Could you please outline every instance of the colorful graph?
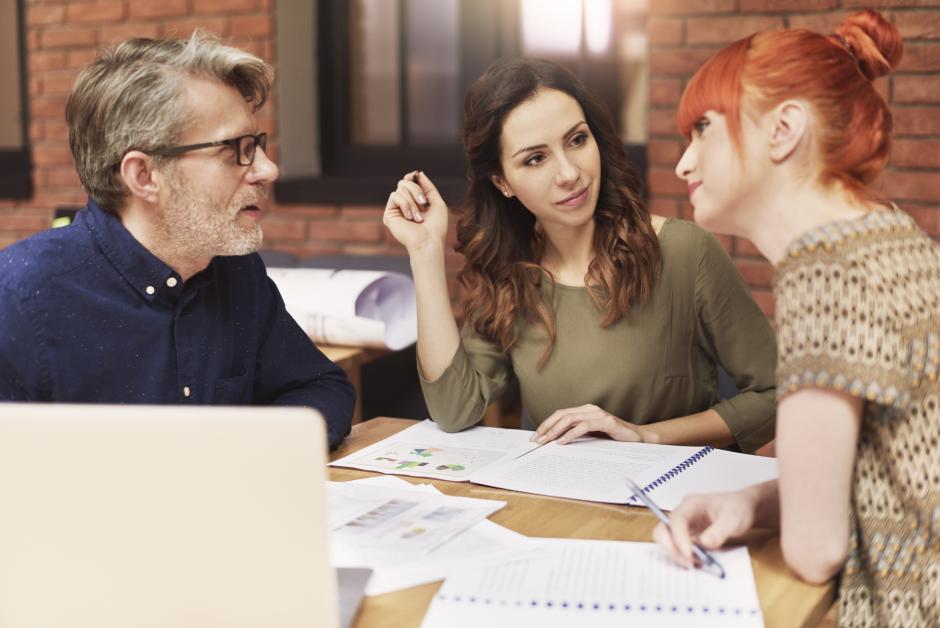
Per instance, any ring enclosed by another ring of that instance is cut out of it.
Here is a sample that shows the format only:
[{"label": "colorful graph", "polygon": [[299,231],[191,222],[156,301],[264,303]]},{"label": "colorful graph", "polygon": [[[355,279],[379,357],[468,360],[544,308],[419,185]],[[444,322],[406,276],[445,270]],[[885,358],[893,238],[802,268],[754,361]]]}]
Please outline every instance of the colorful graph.
[{"label": "colorful graph", "polygon": [[416,448],[409,452],[413,455],[416,455],[424,457],[431,457],[436,453],[444,451],[444,450],[437,448]]},{"label": "colorful graph", "polygon": [[377,470],[443,476],[451,476],[455,479],[464,479],[475,470],[500,458],[504,454],[494,451],[444,447],[435,447],[413,442],[402,442],[394,444],[384,451],[374,452],[360,459],[361,463]]}]

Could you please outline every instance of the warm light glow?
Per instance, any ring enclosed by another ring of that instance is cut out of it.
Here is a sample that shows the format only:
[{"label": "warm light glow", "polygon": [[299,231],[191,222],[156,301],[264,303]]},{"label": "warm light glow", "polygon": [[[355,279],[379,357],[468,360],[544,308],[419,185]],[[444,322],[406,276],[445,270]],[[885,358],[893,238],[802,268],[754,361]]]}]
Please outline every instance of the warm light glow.
[{"label": "warm light glow", "polygon": [[582,0],[522,0],[521,11],[521,21],[524,52],[528,54],[577,54],[580,49],[582,26]]},{"label": "warm light glow", "polygon": [[606,52],[609,48],[611,41],[612,0],[584,0],[585,30],[588,49],[591,53],[598,54]]}]

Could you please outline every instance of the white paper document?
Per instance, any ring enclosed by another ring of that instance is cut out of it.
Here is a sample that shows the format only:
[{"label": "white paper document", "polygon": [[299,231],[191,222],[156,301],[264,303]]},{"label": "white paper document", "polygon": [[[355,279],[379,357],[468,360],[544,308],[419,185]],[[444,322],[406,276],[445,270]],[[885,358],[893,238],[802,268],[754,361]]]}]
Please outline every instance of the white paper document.
[{"label": "white paper document", "polygon": [[421,628],[479,628],[489,626],[536,626],[546,628],[643,626],[647,627],[762,628],[763,622],[747,548],[715,552],[716,559],[726,568],[726,578],[720,579],[712,573],[694,569],[687,570],[672,563],[659,547],[651,543],[554,539],[532,539],[538,546],[538,558],[495,563],[482,568],[458,571],[448,576],[426,614]]},{"label": "white paper document", "polygon": [[376,271],[270,267],[266,270],[282,295],[287,310],[303,329],[315,342],[327,344],[378,347],[398,350],[415,343],[417,336],[416,310],[414,285],[411,278],[401,273]]},{"label": "white paper document", "polygon": [[517,491],[598,502],[637,504],[623,480],[630,477],[663,509],[673,509],[690,493],[734,490],[778,477],[777,459],[728,452],[706,447],[692,447],[620,442],[601,438],[584,438],[567,445],[551,443],[540,447],[529,441],[532,431],[482,427],[476,427],[457,433],[446,433],[431,421],[425,421],[330,464],[379,472],[477,483]]},{"label": "white paper document", "polygon": [[[527,537],[485,519],[479,521],[426,553],[384,551],[380,548],[357,547],[335,537],[331,538],[331,555],[334,566],[365,566],[374,569],[366,590],[367,595],[377,595],[440,580],[455,570],[532,555],[532,545]],[[347,482],[343,484],[397,491],[408,491],[432,495],[442,495],[431,485],[414,485],[388,475]],[[334,522],[334,507],[343,505],[330,501],[330,521]],[[350,508],[336,518],[348,517],[357,508]]]},{"label": "white paper document", "polygon": [[331,537],[337,544],[339,559],[344,551],[349,555],[355,556],[363,552],[386,555],[391,558],[408,558],[428,552],[505,506],[503,501],[449,496],[420,491],[371,486],[348,482],[327,482],[327,491],[329,498]]}]

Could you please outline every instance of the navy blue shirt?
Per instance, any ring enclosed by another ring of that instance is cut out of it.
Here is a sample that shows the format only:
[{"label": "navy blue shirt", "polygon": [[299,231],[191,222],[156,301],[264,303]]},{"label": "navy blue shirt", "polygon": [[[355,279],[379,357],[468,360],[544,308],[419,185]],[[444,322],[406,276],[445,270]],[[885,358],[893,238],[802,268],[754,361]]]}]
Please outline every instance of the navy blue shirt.
[{"label": "navy blue shirt", "polygon": [[297,405],[315,407],[327,418],[330,448],[335,448],[349,432],[356,395],[344,372],[323,355],[286,311],[282,299],[258,255],[214,258],[207,268],[183,284],[179,275],[135,240],[115,216],[90,203],[70,226],[44,232],[0,250],[0,400],[158,404]]}]

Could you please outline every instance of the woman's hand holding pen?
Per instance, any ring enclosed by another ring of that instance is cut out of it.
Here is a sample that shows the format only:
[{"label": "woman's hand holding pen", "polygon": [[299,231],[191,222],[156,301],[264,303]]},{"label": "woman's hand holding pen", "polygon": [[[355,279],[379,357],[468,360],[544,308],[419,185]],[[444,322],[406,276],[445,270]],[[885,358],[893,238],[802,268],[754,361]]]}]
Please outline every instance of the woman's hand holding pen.
[{"label": "woman's hand holding pen", "polygon": [[588,433],[603,433],[615,440],[630,442],[645,442],[644,433],[641,427],[614,416],[596,405],[587,404],[582,406],[557,410],[538,426],[531,440],[543,444],[555,440],[560,444],[566,444]]},{"label": "woman's hand holding pen", "polygon": [[448,224],[448,207],[429,177],[420,171],[414,171],[405,175],[398,183],[395,191],[390,194],[383,217],[383,222],[398,242],[405,246],[410,254],[430,244],[441,244],[446,236]]},{"label": "woman's hand holding pen", "polygon": [[694,566],[693,543],[697,543],[706,550],[720,549],[730,538],[741,536],[755,525],[756,514],[762,499],[762,484],[737,491],[687,496],[677,508],[669,514],[669,527],[659,523],[653,532],[653,538],[679,564],[689,567]]}]

